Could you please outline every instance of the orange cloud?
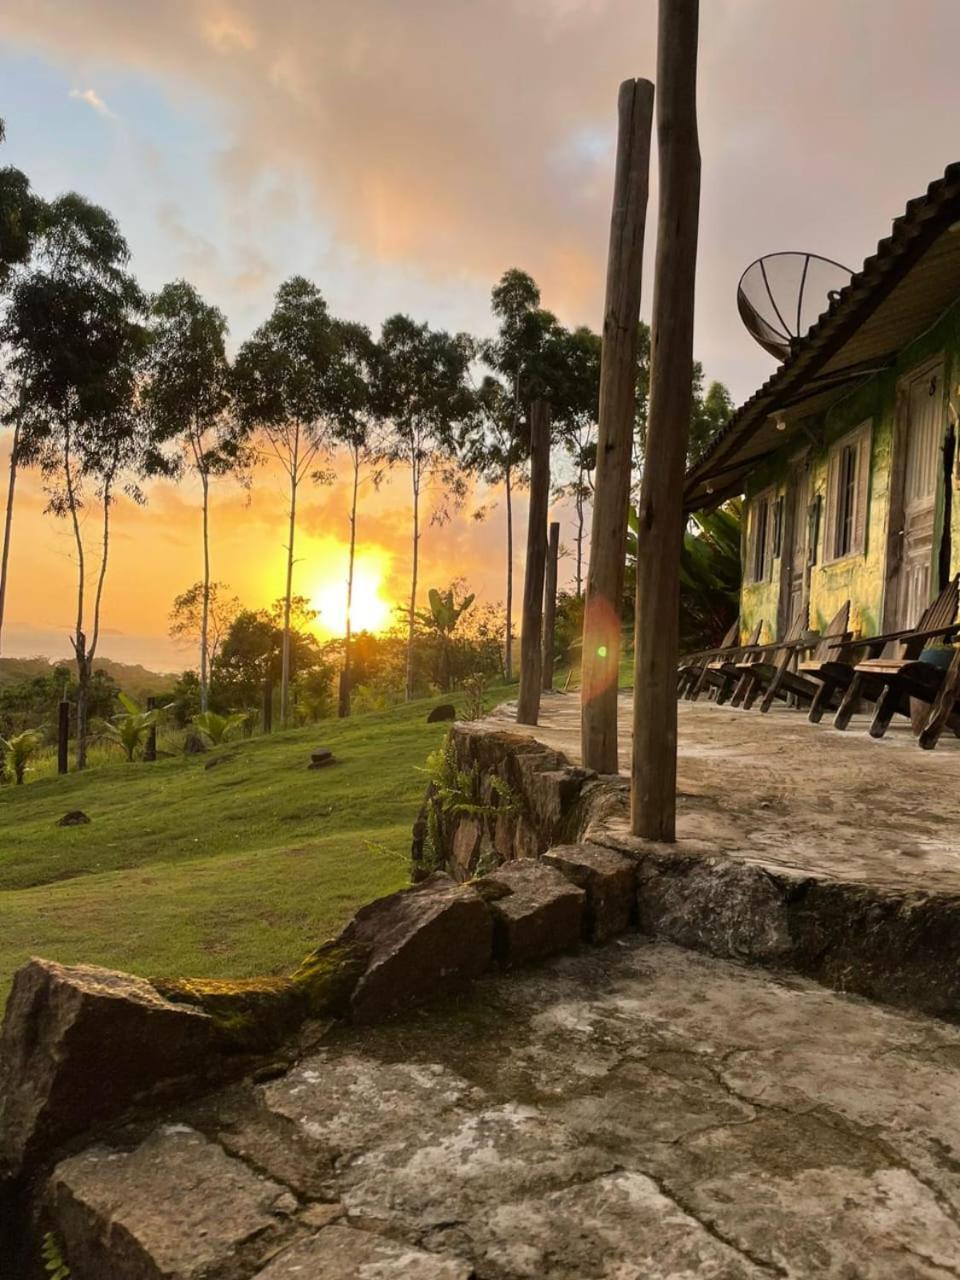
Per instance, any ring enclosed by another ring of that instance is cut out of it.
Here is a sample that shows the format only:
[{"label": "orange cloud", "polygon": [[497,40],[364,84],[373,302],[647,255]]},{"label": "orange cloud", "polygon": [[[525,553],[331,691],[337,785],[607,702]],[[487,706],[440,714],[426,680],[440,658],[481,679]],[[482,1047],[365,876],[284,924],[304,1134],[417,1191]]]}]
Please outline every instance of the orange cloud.
[{"label": "orange cloud", "polygon": [[129,4],[129,0],[7,0],[1,22],[5,37],[67,60],[119,66],[199,90],[225,105],[234,140],[221,161],[221,174],[243,201],[263,174],[280,170],[306,185],[336,240],[386,261],[413,261],[441,276],[465,270],[487,282],[518,261],[585,318],[598,313],[608,192],[608,157],[580,156],[575,179],[560,158],[583,130],[611,131],[618,80],[653,66],[652,0],[599,0],[590,4],[496,0],[464,5],[428,0],[354,0],[348,6],[290,0],[168,0],[162,5]]}]

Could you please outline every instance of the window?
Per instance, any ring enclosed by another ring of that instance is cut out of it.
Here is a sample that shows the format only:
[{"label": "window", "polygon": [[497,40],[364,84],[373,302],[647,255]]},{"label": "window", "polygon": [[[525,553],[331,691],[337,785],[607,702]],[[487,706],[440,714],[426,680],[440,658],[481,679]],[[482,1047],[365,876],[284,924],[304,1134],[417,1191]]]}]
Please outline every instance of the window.
[{"label": "window", "polygon": [[866,522],[869,490],[871,427],[869,421],[839,440],[828,452],[824,559],[828,562],[866,554]]},{"label": "window", "polygon": [[767,581],[771,578],[777,532],[776,499],[772,488],[756,496],[750,503],[748,521],[746,561],[749,581],[758,583]]}]

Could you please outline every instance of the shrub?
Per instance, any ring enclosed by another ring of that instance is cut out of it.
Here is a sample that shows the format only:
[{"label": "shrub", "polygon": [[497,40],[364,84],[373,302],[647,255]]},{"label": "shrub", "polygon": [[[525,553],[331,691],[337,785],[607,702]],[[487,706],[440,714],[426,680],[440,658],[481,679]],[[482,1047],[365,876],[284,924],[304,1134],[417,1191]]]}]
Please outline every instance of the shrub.
[{"label": "shrub", "polygon": [[245,712],[234,713],[227,716],[223,716],[211,711],[193,717],[193,723],[203,736],[213,745],[220,745],[238,730],[242,729],[247,722],[249,713]]},{"label": "shrub", "polygon": [[42,746],[44,739],[44,732],[40,729],[27,729],[9,738],[0,738],[0,751],[2,751],[4,773],[8,777],[12,774],[17,785],[22,785],[29,761]]}]

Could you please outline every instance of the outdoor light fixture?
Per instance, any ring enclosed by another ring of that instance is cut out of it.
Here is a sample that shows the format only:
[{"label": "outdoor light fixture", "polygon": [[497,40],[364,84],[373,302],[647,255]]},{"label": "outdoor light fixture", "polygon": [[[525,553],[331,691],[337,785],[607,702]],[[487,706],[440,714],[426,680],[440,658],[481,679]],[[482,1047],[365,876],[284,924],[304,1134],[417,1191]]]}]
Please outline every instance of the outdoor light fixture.
[{"label": "outdoor light fixture", "polygon": [[787,423],[785,419],[781,417],[777,420],[776,425],[776,429],[778,432],[782,432],[786,431],[787,427]]}]

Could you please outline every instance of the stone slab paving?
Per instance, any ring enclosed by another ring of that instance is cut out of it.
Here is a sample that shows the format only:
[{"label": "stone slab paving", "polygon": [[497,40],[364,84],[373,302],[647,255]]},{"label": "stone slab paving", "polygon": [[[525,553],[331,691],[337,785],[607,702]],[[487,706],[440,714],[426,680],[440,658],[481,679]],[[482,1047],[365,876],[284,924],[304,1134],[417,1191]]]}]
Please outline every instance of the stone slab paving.
[{"label": "stone slab paving", "polygon": [[[935,752],[920,751],[904,717],[895,721],[885,738],[875,741],[864,732],[870,717],[858,716],[846,732],[835,731],[828,723],[810,724],[803,713],[779,704],[767,714],[702,701],[679,703],[677,852],[724,853],[740,860],[831,880],[868,882],[882,889],[960,895],[960,834],[957,823],[957,798],[960,793],[960,741],[948,734]],[[564,754],[573,765],[581,763],[579,694],[544,694],[538,727],[515,725],[509,703],[484,720],[483,727],[530,735]],[[619,699],[619,749],[621,774],[630,770],[632,700],[628,692]],[[627,834],[626,803],[607,828]]]},{"label": "stone slab paving", "polygon": [[[50,1185],[55,1225],[77,1279],[257,1280],[410,1277],[429,1280],[758,1280],[767,1277],[834,1277],[838,1280],[939,1280],[960,1277],[960,1028],[829,991],[800,978],[779,976],[632,936],[530,969],[482,978],[466,995],[382,1027],[338,1027],[292,1070],[265,1084],[245,1084],[168,1117],[151,1133],[128,1131],[60,1164]],[[79,1251],[95,1236],[107,1244],[93,1271]]]}]

